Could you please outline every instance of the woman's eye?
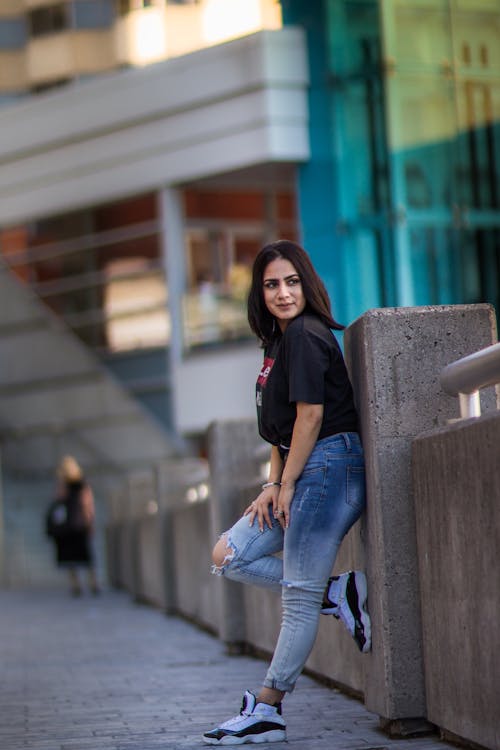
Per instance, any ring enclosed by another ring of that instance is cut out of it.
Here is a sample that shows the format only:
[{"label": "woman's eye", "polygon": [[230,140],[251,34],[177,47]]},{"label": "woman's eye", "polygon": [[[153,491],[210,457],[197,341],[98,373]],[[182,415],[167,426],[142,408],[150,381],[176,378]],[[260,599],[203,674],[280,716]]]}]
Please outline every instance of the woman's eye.
[{"label": "woman's eye", "polygon": [[289,285],[295,285],[300,284],[300,278],[298,277],[294,277],[296,278],[289,279]]},{"label": "woman's eye", "polygon": [[267,289],[272,289],[276,288],[277,284],[275,281],[269,281],[264,283],[264,287]]}]

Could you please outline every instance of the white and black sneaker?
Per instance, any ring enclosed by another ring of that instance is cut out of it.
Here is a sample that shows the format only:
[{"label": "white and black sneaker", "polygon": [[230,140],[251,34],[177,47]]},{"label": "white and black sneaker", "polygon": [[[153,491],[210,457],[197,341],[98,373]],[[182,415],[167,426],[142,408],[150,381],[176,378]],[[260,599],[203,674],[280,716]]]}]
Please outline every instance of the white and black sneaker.
[{"label": "white and black sneaker", "polygon": [[239,714],[204,734],[203,739],[205,743],[213,745],[232,745],[248,743],[254,743],[277,742],[286,740],[286,725],[281,713],[281,704],[273,706],[263,703],[257,703],[255,695],[247,690],[243,697],[241,709]]},{"label": "white and black sneaker", "polygon": [[371,621],[366,607],[367,597],[367,586],[365,573],[359,571],[350,571],[339,576],[334,576],[329,579],[326,587],[321,610],[321,614],[331,614],[342,621],[353,638],[362,654],[368,652],[371,647]]}]

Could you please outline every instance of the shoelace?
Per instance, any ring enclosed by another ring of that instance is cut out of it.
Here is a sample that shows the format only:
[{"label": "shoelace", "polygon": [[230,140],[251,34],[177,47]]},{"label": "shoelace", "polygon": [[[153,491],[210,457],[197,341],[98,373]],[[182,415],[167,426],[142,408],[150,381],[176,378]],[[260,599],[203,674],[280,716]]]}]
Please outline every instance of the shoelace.
[{"label": "shoelace", "polygon": [[228,728],[233,725],[239,722],[244,717],[248,717],[253,713],[247,709],[243,710],[243,708],[238,715],[231,718],[226,721],[222,724],[220,728]]}]

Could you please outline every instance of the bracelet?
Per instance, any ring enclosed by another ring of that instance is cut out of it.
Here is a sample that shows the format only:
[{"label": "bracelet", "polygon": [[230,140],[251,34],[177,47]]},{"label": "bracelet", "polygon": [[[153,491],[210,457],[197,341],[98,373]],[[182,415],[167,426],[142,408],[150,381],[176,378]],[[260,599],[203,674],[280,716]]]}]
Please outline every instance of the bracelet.
[{"label": "bracelet", "polygon": [[272,486],[276,486],[281,487],[281,482],[274,481],[270,481],[263,484],[262,485],[262,489],[265,489]]}]

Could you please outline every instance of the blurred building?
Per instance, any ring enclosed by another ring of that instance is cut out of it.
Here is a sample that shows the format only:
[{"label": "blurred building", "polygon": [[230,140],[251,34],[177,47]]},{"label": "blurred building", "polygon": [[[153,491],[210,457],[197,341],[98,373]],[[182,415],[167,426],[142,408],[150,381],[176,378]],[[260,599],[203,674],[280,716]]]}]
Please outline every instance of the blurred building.
[{"label": "blurred building", "polygon": [[29,93],[37,93],[75,81],[81,81],[104,72],[131,66],[143,66],[190,52],[265,28],[269,29],[281,27],[280,3],[273,0],[2,0],[0,11],[0,100],[8,101]]},{"label": "blurred building", "polygon": [[166,2],[162,0],[71,0],[54,3],[41,0],[2,3],[0,22],[1,78],[0,149],[4,166],[0,180],[0,247],[14,275],[31,285],[39,297],[163,424],[169,433],[197,440],[213,418],[254,416],[253,386],[261,355],[246,322],[245,299],[253,257],[266,241],[277,236],[296,237],[296,165],[308,157],[305,47],[300,29],[281,30],[281,7],[275,0],[203,0],[199,2]]},{"label": "blurred building", "polygon": [[17,277],[31,284],[41,298],[174,435],[199,437],[213,418],[253,416],[252,389],[259,353],[247,327],[244,302],[252,259],[264,241],[283,236],[300,239],[311,254],[332,296],[336,317],[346,323],[370,307],[488,301],[499,304],[500,197],[500,3],[496,0],[291,0],[208,0],[176,2],[161,0],[4,0],[0,9],[0,153],[0,250]]},{"label": "blurred building", "polygon": [[1,0],[0,11],[0,443],[4,482],[0,482],[0,581],[47,581],[51,567],[40,533],[40,507],[52,491],[51,471],[63,453],[75,453],[89,474],[101,498],[119,473],[144,470],[187,447],[202,451],[204,431],[213,419],[254,417],[253,387],[262,356],[246,324],[245,299],[253,257],[266,241],[280,237],[296,238],[308,249],[331,294],[336,318],[347,324],[367,309],[382,306],[483,302],[500,303],[500,0],[90,0]]}]

